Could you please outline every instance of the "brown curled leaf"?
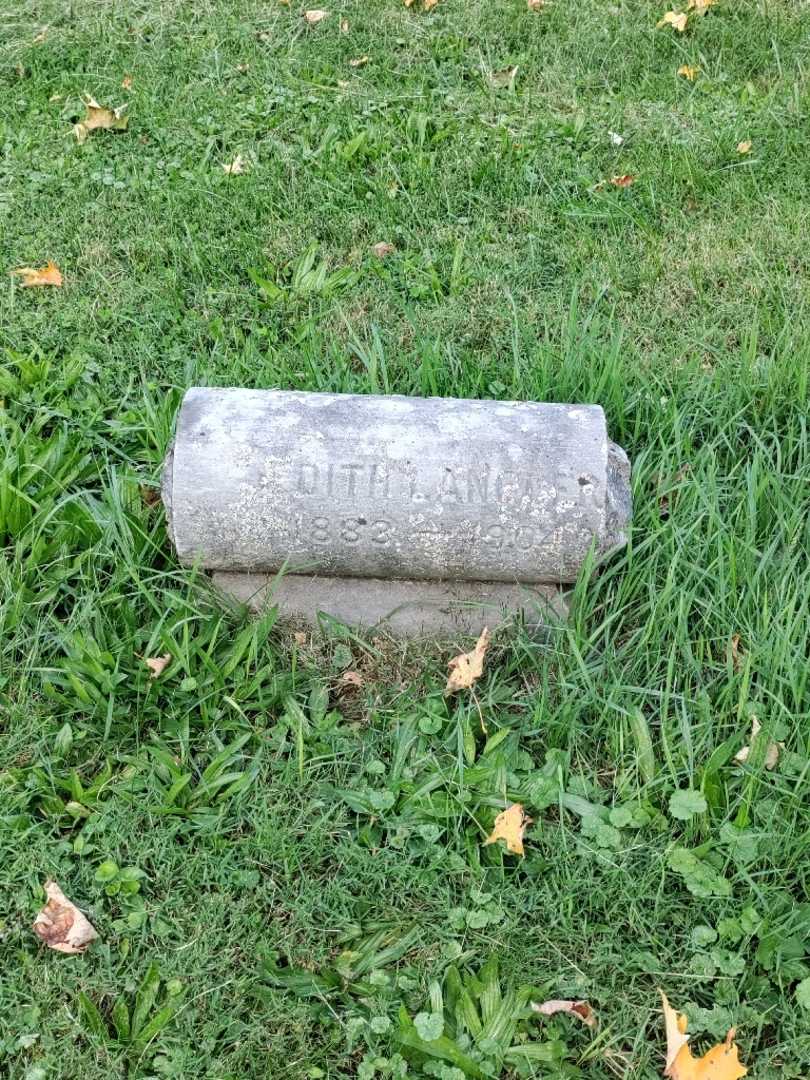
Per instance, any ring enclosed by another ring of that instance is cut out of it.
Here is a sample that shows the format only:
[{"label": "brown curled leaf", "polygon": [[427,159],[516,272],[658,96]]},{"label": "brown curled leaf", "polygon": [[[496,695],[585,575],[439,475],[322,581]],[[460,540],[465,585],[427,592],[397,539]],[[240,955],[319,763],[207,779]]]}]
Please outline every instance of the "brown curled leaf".
[{"label": "brown curled leaf", "polygon": [[34,931],[48,947],[64,954],[74,955],[83,953],[91,942],[97,938],[98,934],[87,918],[64,894],[58,884],[52,880],[45,882],[44,888],[48,901],[36,916],[32,927]]},{"label": "brown curled leaf", "polygon": [[552,999],[539,1004],[532,1001],[531,1006],[534,1011],[544,1016],[549,1017],[561,1012],[574,1016],[594,1030],[598,1024],[595,1014],[589,1003],[583,1000],[564,1000]]}]

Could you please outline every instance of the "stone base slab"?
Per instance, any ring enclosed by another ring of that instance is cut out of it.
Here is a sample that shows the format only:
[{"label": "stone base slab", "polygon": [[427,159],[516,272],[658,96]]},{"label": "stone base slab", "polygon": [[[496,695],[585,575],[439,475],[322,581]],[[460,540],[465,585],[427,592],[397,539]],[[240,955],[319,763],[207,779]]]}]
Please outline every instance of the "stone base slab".
[{"label": "stone base slab", "polygon": [[362,578],[220,572],[213,573],[213,582],[218,589],[255,611],[277,604],[280,619],[318,627],[324,615],[349,626],[383,630],[400,637],[447,637],[462,634],[478,635],[485,625],[492,629],[507,620],[522,619],[531,633],[540,632],[565,620],[569,611],[562,588],[552,585],[525,585],[500,582],[456,581],[452,582]]}]

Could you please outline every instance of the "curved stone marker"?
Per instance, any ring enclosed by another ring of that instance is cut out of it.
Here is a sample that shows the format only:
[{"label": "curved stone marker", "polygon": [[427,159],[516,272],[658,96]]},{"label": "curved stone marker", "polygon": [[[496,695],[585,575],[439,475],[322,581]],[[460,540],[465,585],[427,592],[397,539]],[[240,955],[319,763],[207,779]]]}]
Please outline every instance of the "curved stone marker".
[{"label": "curved stone marker", "polygon": [[[223,389],[191,388],[185,396],[163,478],[170,534],[182,563],[220,572],[219,584],[256,606],[266,599],[269,585],[281,609],[311,620],[322,609],[343,620],[374,626],[395,608],[400,617],[387,619],[389,627],[405,634],[477,627],[497,622],[497,613],[548,606],[559,615],[563,608],[558,586],[574,581],[590,551],[600,558],[625,543],[630,511],[629,463],[623,451],[608,440],[603,410],[598,406]],[[546,609],[537,621],[549,621]]]}]

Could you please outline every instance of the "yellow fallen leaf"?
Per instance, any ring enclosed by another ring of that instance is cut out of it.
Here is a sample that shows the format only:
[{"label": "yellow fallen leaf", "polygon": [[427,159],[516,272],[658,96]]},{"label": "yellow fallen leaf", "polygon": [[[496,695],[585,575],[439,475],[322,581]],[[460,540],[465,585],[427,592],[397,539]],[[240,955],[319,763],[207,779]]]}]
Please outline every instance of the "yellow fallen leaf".
[{"label": "yellow fallen leaf", "polygon": [[381,241],[371,246],[371,252],[378,258],[383,258],[395,252],[395,246],[389,242]]},{"label": "yellow fallen leaf", "polygon": [[670,24],[676,30],[683,33],[687,27],[688,17],[686,13],[680,13],[673,11],[668,11],[657,24],[657,28],[661,28]]},{"label": "yellow fallen leaf", "polygon": [[546,0],[526,0],[526,5],[528,10],[537,12],[542,10],[546,5]]},{"label": "yellow fallen leaf", "polygon": [[[743,765],[749,758],[751,751],[751,746],[761,731],[761,725],[757,717],[752,717],[751,743],[741,748],[735,756],[735,761]],[[764,765],[766,769],[771,770],[775,768],[778,762],[780,750],[784,748],[784,744],[770,741],[767,747],[764,760]]]},{"label": "yellow fallen leaf", "polygon": [[150,670],[150,678],[154,679],[158,678],[170,662],[172,658],[171,654],[167,653],[159,657],[149,658],[144,659],[145,663]]},{"label": "yellow fallen leaf", "polygon": [[133,82],[133,78],[131,74],[126,74],[123,79],[121,85],[122,88],[128,91],[132,89]]},{"label": "yellow fallen leaf", "polygon": [[516,65],[497,71],[493,71],[489,73],[489,81],[492,86],[496,88],[512,88],[514,84],[518,70],[518,66]]},{"label": "yellow fallen leaf", "polygon": [[537,1013],[549,1017],[561,1012],[574,1016],[594,1030],[598,1025],[595,1013],[587,1001],[579,1000],[550,1000],[539,1004],[532,1002],[530,1007]]},{"label": "yellow fallen leaf", "polygon": [[12,270],[11,273],[23,277],[22,287],[57,286],[62,286],[63,280],[61,272],[53,261],[49,261],[46,265],[38,269],[29,267],[24,267]]},{"label": "yellow fallen leaf", "polygon": [[687,1017],[683,1014],[679,1014],[670,1007],[668,1000],[663,991],[659,991],[661,995],[665,1021],[667,1044],[665,1070],[664,1076],[668,1076],[670,1070],[682,1048],[688,1045],[687,1024]]},{"label": "yellow fallen leaf", "polygon": [[523,837],[526,828],[532,821],[525,813],[522,804],[514,803],[496,816],[493,830],[489,837],[483,842],[485,846],[503,839],[506,843],[507,852],[524,856]]},{"label": "yellow fallen leaf", "polygon": [[716,0],[688,0],[687,7],[687,11],[694,11],[701,15],[718,1]]},{"label": "yellow fallen leaf", "polygon": [[683,76],[690,81],[695,81],[695,80],[700,70],[699,66],[695,66],[684,64],[677,69],[677,74]]},{"label": "yellow fallen leaf", "polygon": [[115,109],[110,109],[100,105],[91,96],[85,100],[86,114],[85,119],[73,126],[73,133],[79,143],[84,143],[89,133],[94,130],[106,130],[123,131],[127,129],[129,118],[123,115],[126,105],[121,106]]},{"label": "yellow fallen leaf", "polygon": [[248,171],[248,165],[244,158],[239,153],[230,164],[222,164],[222,168],[225,173],[229,175],[235,175],[242,174]]},{"label": "yellow fallen leaf", "polygon": [[46,25],[33,39],[33,44],[42,44],[46,39],[48,28]]},{"label": "yellow fallen leaf", "polygon": [[366,65],[369,61],[369,56],[365,55],[365,56],[360,57],[349,60],[349,66],[353,68],[358,68]]},{"label": "yellow fallen leaf", "polygon": [[310,25],[315,25],[329,16],[327,11],[318,9],[312,9],[304,12],[304,20]]},{"label": "yellow fallen leaf", "polygon": [[724,1042],[712,1048],[700,1059],[694,1058],[688,1045],[687,1016],[678,1013],[671,1007],[665,994],[660,990],[662,1000],[667,1036],[666,1064],[663,1075],[671,1080],[737,1080],[747,1074],[748,1069],[740,1063],[737,1046],[734,1042],[735,1029],[730,1029]]},{"label": "yellow fallen leaf", "polygon": [[490,637],[489,629],[485,627],[482,631],[473,651],[459,655],[449,661],[448,666],[450,670],[445,690],[445,696],[463,689],[469,689],[482,674],[485,654],[489,645]]},{"label": "yellow fallen leaf", "polygon": [[749,140],[745,140],[739,142],[736,147],[738,154],[744,155],[749,153],[752,148],[752,142]]},{"label": "yellow fallen leaf", "polygon": [[429,12],[438,4],[439,0],[423,0],[423,7],[425,12]]},{"label": "yellow fallen leaf", "polygon": [[636,178],[634,174],[625,174],[621,175],[615,176],[610,179],[610,184],[616,187],[623,188],[629,187],[634,183]]},{"label": "yellow fallen leaf", "polygon": [[97,932],[81,911],[66,897],[57,883],[52,880],[45,882],[44,888],[48,901],[36,916],[32,928],[45,944],[56,951],[72,955],[83,953],[91,942],[98,937]]}]

